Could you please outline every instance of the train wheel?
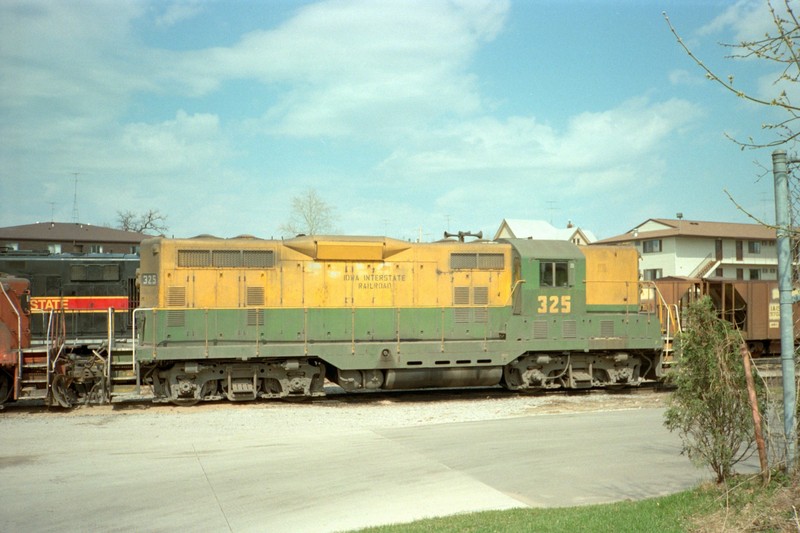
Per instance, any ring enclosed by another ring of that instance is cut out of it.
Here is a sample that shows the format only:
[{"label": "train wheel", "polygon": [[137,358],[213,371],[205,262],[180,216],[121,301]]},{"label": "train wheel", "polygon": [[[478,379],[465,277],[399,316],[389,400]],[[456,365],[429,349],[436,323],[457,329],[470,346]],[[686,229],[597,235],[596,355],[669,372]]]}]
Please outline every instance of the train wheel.
[{"label": "train wheel", "polygon": [[7,401],[11,394],[13,387],[13,378],[7,372],[0,370],[0,405]]},{"label": "train wheel", "polygon": [[72,397],[73,396],[70,392],[67,383],[67,379],[65,375],[61,374],[56,374],[51,385],[52,396],[61,407],[66,408],[70,408],[73,406]]}]

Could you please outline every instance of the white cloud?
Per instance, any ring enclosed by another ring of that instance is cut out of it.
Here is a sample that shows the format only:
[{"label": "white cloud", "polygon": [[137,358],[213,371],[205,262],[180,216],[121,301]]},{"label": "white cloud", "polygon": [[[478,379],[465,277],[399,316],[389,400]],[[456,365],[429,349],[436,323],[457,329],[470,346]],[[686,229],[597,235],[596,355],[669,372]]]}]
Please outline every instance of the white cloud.
[{"label": "white cloud", "polygon": [[305,7],[293,18],[274,30],[258,31],[245,35],[234,47],[203,50],[185,56],[175,74],[176,79],[186,82],[197,95],[217,90],[226,79],[255,79],[266,85],[283,89],[278,101],[269,106],[264,116],[264,129],[270,133],[304,137],[318,135],[337,136],[384,129],[389,132],[414,128],[433,117],[476,112],[480,106],[480,96],[468,68],[471,57],[482,42],[493,38],[502,27],[508,8],[507,2],[381,2],[354,0],[322,2]]},{"label": "white cloud", "polygon": [[631,170],[622,170],[616,174],[607,170],[615,168],[622,169],[653,152],[680,128],[695,121],[702,113],[694,104],[676,99],[661,103],[651,103],[639,97],[606,112],[582,113],[573,117],[563,132],[528,117],[512,117],[504,121],[488,117],[459,122],[427,138],[417,139],[417,148],[404,147],[385,160],[383,167],[424,180],[426,176],[466,176],[477,171],[491,171],[502,181],[504,174],[513,179],[523,175],[546,174],[553,184],[571,180],[576,169],[595,172],[600,179],[589,180],[593,188],[632,178]]},{"label": "white cloud", "polygon": [[676,69],[669,72],[668,77],[670,84],[675,86],[682,85],[701,85],[708,82],[707,78],[702,75],[702,71],[698,70],[690,72],[690,71],[683,69]]},{"label": "white cloud", "polygon": [[[734,32],[735,43],[760,39],[767,33],[774,33],[775,26],[767,5],[763,0],[739,0],[708,24],[704,26],[697,32],[701,35],[709,35],[730,30]],[[777,12],[782,12],[780,2],[774,2]]]},{"label": "white cloud", "polygon": [[180,22],[193,18],[202,12],[203,8],[200,2],[193,0],[181,1],[168,5],[163,13],[155,18],[155,24],[159,27],[170,27]]},{"label": "white cloud", "polygon": [[190,115],[179,109],[174,120],[170,120],[157,124],[136,123],[125,126],[118,144],[119,151],[114,156],[115,160],[123,159],[125,168],[155,175],[166,176],[175,171],[185,173],[216,166],[230,154],[220,137],[218,116],[208,114],[198,114]]},{"label": "white cloud", "polygon": [[[406,2],[359,0],[327,1],[303,6],[278,27],[244,34],[233,46],[215,46],[211,35],[204,50],[174,51],[149,48],[141,34],[132,34],[157,8],[141,2],[65,2],[8,0],[0,5],[0,173],[36,184],[43,197],[23,199],[28,213],[32,204],[59,200],[72,172],[81,173],[81,213],[105,213],[93,222],[112,221],[116,203],[129,196],[146,208],[159,208],[170,217],[174,232],[185,235],[205,232],[270,234],[263,219],[271,216],[273,227],[280,225],[292,178],[325,184],[339,201],[358,208],[342,213],[344,231],[376,232],[374,212],[393,213],[391,226],[443,228],[447,214],[456,225],[456,218],[475,219],[476,203],[520,217],[519,207],[570,194],[588,199],[663,175],[657,148],[696,120],[700,110],[685,101],[632,99],[604,112],[581,113],[581,108],[560,128],[522,114],[505,117],[491,115],[472,65],[478,50],[502,31],[510,10],[507,2],[457,0]],[[357,184],[348,162],[328,170],[322,157],[305,166],[303,140],[333,137],[341,160],[361,158]],[[242,145],[254,140],[235,129],[243,123],[258,135],[252,145],[294,142],[291,154],[270,154],[288,160],[276,172],[263,155]],[[190,2],[167,6],[151,24],[169,27],[196,15],[203,5]],[[247,106],[238,101],[241,92],[227,92],[229,81],[248,86]],[[100,182],[111,184],[121,193],[111,198]],[[371,197],[361,191],[375,187]]]}]

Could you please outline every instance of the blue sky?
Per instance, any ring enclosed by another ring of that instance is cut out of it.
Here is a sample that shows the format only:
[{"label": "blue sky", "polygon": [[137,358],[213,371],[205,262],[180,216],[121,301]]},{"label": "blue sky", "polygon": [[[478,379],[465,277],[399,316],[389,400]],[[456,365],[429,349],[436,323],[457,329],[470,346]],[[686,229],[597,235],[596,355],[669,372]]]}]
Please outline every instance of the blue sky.
[{"label": "blue sky", "polygon": [[166,215],[171,236],[198,235],[280,237],[279,227],[291,218],[291,199],[312,188],[335,209],[336,229],[345,234],[385,234],[395,238],[435,240],[446,230],[480,230],[492,237],[504,218],[542,219],[562,228],[570,221],[602,238],[617,235],[653,217],[740,222],[750,221],[723,193],[726,188],[741,206],[760,218],[773,219],[772,178],[756,165],[770,166],[770,149],[742,151],[723,134],[769,140],[760,126],[782,115],[742,101],[711,82],[679,47],[662,17],[664,10],[694,52],[721,75],[734,74],[737,85],[758,95],[773,95],[774,67],[756,61],[728,59],[721,44],[764,34],[771,26],[762,2],[609,0],[449,1],[352,0],[315,2],[273,1],[103,1],[5,0],[0,3],[0,162],[1,226],[73,219],[74,174],[78,174],[77,209],[81,223],[115,224],[117,212],[156,209]]}]

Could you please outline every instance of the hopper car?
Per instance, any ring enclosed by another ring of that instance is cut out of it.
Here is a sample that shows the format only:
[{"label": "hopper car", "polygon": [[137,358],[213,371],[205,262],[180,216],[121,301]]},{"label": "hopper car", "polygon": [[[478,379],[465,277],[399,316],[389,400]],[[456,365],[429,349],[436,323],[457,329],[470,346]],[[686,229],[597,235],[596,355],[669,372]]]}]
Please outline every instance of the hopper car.
[{"label": "hopper car", "polygon": [[[740,332],[753,357],[772,357],[780,355],[780,304],[777,280],[741,280],[717,278],[664,277],[654,280],[651,289],[645,288],[642,298],[643,304],[652,306],[660,305],[662,309],[669,309],[670,329],[679,333],[684,327],[683,318],[689,305],[703,297],[709,297],[720,318],[725,320]],[[800,339],[800,325],[795,321],[794,334],[795,339]],[[800,316],[800,303],[794,303],[793,312],[795,317]]]}]

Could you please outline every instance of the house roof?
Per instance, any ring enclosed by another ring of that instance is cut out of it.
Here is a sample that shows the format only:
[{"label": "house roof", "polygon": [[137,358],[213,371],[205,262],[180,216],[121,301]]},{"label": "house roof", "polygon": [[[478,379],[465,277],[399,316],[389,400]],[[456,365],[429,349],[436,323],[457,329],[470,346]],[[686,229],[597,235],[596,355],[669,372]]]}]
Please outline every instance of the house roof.
[{"label": "house roof", "polygon": [[728,238],[744,240],[776,240],[776,229],[758,224],[751,224],[670,219],[661,219],[651,218],[623,234],[598,241],[594,244],[604,244],[626,242],[674,236]]},{"label": "house roof", "polygon": [[9,241],[34,241],[63,242],[78,241],[82,242],[131,243],[139,242],[149,236],[143,233],[127,231],[105,227],[78,223],[42,222],[38,223],[0,228],[0,240]]},{"label": "house roof", "polygon": [[575,234],[579,232],[584,236],[587,241],[591,242],[595,240],[595,236],[590,232],[577,227],[557,228],[545,221],[539,220],[511,219],[504,219],[500,227],[495,236],[496,240],[505,226],[514,238],[531,238],[541,240],[571,240]]}]

